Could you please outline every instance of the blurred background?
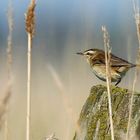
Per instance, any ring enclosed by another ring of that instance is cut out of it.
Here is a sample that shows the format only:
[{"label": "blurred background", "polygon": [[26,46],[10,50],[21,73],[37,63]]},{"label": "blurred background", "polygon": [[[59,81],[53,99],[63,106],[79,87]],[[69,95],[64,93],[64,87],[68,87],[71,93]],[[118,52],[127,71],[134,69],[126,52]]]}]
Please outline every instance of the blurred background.
[{"label": "blurred background", "polygon": [[[89,94],[91,87],[98,84],[106,84],[95,77],[85,59],[76,55],[76,52],[85,50],[91,48],[95,48],[104,49],[103,44],[103,37],[101,29],[102,24],[106,26],[110,35],[111,45],[113,54],[135,63],[138,49],[138,45],[134,15],[132,1],[128,0],[123,1],[119,0],[115,1],[109,0],[37,0],[36,13],[36,30],[35,37],[33,41],[32,56],[32,80],[31,89],[32,95],[31,136],[32,140],[43,140],[44,137],[54,133],[61,140],[72,140],[76,128],[76,124],[79,114],[84,103]],[[29,0],[13,0],[12,2],[14,23],[13,34],[13,49],[12,53],[13,57],[13,63],[12,70],[13,80],[12,95],[10,99],[8,113],[8,134],[9,140],[13,140],[18,139],[23,140],[25,139],[26,119],[26,85],[27,77],[26,79],[27,71],[27,35],[25,29],[25,24],[24,15],[30,2]],[[0,1],[0,72],[0,96],[2,97],[7,86],[7,57],[6,53],[8,30],[7,13],[9,0]],[[132,90],[132,85],[134,77],[134,68],[127,73],[127,74],[119,85],[119,86]],[[0,139],[3,139],[4,135],[4,129],[2,129],[0,133]],[[137,81],[136,88],[136,91],[140,91],[140,87]],[[139,76],[138,81],[140,81]]]}]

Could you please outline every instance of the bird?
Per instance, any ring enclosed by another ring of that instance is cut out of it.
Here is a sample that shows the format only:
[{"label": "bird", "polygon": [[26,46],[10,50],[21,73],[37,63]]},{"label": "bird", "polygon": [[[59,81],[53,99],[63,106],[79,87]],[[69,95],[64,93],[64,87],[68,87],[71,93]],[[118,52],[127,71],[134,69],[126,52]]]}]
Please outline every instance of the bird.
[{"label": "bird", "polygon": [[[95,49],[90,49],[86,50],[83,52],[79,52],[76,54],[84,56],[86,59],[92,70],[96,77],[98,77],[100,80],[105,81],[106,81],[106,67],[105,56],[105,52],[103,50],[94,48]],[[119,83],[120,83],[122,79],[130,68],[136,67],[138,65],[129,62],[121,58],[114,55],[115,54],[110,53],[110,76],[111,82],[114,82],[116,87]]]}]

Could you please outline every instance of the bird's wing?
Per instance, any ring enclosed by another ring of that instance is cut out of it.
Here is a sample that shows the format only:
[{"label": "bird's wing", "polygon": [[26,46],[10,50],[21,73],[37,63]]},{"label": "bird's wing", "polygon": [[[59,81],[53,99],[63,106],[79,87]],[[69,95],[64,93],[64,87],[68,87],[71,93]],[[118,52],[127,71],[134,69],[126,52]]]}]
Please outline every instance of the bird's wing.
[{"label": "bird's wing", "polygon": [[[124,66],[133,67],[137,65],[131,63],[127,61],[112,54],[111,55],[110,64],[112,67]],[[94,57],[92,61],[93,61],[94,64],[105,64],[105,54],[104,53],[100,53],[95,57]]]},{"label": "bird's wing", "polygon": [[124,66],[133,67],[137,65],[131,63],[127,61],[112,54],[111,53],[111,58],[110,62],[112,67],[119,66]]},{"label": "bird's wing", "polygon": [[97,55],[92,57],[92,63],[93,65],[97,64],[101,64],[105,65],[105,57],[104,53],[98,53]]}]

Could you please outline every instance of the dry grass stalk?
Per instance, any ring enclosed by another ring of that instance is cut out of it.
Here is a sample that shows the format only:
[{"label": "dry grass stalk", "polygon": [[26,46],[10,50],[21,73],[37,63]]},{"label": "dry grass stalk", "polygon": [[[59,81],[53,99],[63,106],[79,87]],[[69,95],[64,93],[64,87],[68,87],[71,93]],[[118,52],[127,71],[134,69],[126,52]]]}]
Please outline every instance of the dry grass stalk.
[{"label": "dry grass stalk", "polygon": [[138,41],[139,45],[138,54],[136,60],[137,68],[136,66],[135,72],[133,84],[132,88],[132,92],[130,100],[129,113],[128,123],[127,127],[126,140],[129,140],[130,138],[130,133],[131,119],[132,115],[133,103],[134,93],[136,84],[139,71],[140,61],[140,14],[138,4],[137,5],[135,0],[132,0],[133,4],[134,13],[136,26]]},{"label": "dry grass stalk", "polygon": [[7,58],[8,72],[8,79],[10,80],[12,77],[12,73],[11,75],[12,71],[11,68],[12,70],[12,39],[13,25],[13,11],[11,3],[9,5],[7,17],[8,17],[8,24],[9,30],[8,41],[7,54]]},{"label": "dry grass stalk", "polygon": [[[7,65],[8,77],[8,81],[7,90],[5,94],[6,94],[5,97],[5,99],[9,99],[12,93],[12,40],[13,24],[13,12],[12,5],[12,1],[9,1],[8,11],[7,16],[8,22],[9,32],[7,42],[8,46],[7,47]],[[5,119],[5,140],[8,140],[8,126],[9,128],[8,123],[8,115],[6,112]],[[5,106],[6,104],[6,109],[7,111],[9,107],[8,104],[8,100],[6,100],[7,101],[4,101]]]},{"label": "dry grass stalk", "polygon": [[[69,104],[69,100],[66,94],[68,91],[66,90],[64,85],[60,77],[59,76],[59,75],[51,64],[48,64],[47,67],[50,72],[51,76],[52,74],[52,78],[53,78],[55,83],[59,90],[60,90],[62,99],[65,109],[65,110],[69,117],[70,115],[71,118],[70,119],[75,122],[77,118],[75,113],[70,103]],[[76,130],[79,131],[80,131],[79,123],[76,123]]]},{"label": "dry grass stalk", "polygon": [[[4,119],[5,115],[5,114],[7,110],[7,105],[11,96],[11,92],[8,87],[7,89],[6,87],[6,91],[4,92],[4,96],[1,100],[0,98],[0,129],[1,129],[4,122],[5,122],[5,117]],[[6,134],[6,136],[7,136],[7,135]]]},{"label": "dry grass stalk", "polygon": [[109,36],[108,32],[105,26],[102,26],[103,35],[104,41],[105,57],[106,67],[106,78],[107,88],[108,98],[109,112],[110,123],[111,133],[111,139],[114,140],[114,131],[113,124],[112,113],[112,109],[111,94],[110,88],[111,82],[110,67],[110,56],[111,50]]},{"label": "dry grass stalk", "polygon": [[64,85],[55,69],[49,64],[47,66],[49,71],[50,71],[51,74],[53,78],[55,83],[59,90],[60,90],[63,102],[66,112],[71,118],[71,119],[76,120],[76,116],[75,113],[72,108],[70,104],[67,96],[66,93],[67,92]]},{"label": "dry grass stalk", "polygon": [[26,24],[26,29],[28,37],[28,49],[27,58],[28,56],[27,61],[27,107],[26,122],[26,140],[30,140],[30,127],[31,111],[31,54],[32,44],[32,40],[34,35],[35,29],[35,9],[36,3],[35,5],[35,0],[31,0],[31,2],[27,10],[27,12],[25,16]]},{"label": "dry grass stalk", "polygon": [[[69,102],[68,98],[66,94],[67,92],[63,83],[60,78],[58,74],[51,64],[48,64],[47,67],[50,72],[50,73],[52,76],[56,85],[60,91],[61,93],[61,95],[63,102],[66,112],[68,115],[69,116],[72,118],[70,119],[75,121],[77,117],[76,116],[76,115]],[[77,128],[78,130],[78,125]]]}]

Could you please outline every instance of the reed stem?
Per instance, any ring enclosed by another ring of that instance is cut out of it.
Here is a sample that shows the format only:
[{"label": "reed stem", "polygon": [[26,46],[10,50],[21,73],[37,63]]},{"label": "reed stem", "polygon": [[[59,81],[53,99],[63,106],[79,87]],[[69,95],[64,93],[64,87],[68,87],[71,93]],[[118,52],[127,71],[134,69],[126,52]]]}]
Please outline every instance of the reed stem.
[{"label": "reed stem", "polygon": [[111,130],[111,140],[114,140],[114,131],[113,122],[112,115],[113,117],[112,112],[112,108],[111,95],[110,86],[111,82],[110,67],[110,57],[111,49],[109,43],[109,35],[105,26],[102,26],[103,35],[104,41],[105,57],[106,67],[106,79],[107,89],[108,99],[109,113],[110,126]]},{"label": "reed stem", "polygon": [[130,132],[131,120],[132,116],[133,102],[135,88],[137,80],[138,74],[138,69],[140,62],[139,63],[140,59],[140,17],[139,8],[137,4],[136,6],[135,0],[132,0],[134,12],[136,26],[137,34],[138,41],[139,47],[138,54],[136,60],[137,68],[136,66],[135,72],[133,84],[132,88],[132,92],[130,100],[129,110],[129,114],[127,127],[126,138],[125,140],[129,140],[130,138]]},{"label": "reed stem", "polygon": [[[7,41],[7,81],[8,81],[6,92],[5,94],[8,94],[8,99],[9,99],[12,93],[12,40],[13,24],[13,11],[12,4],[12,0],[9,0],[8,12],[7,13],[8,25],[9,31]],[[9,134],[9,128],[8,115],[8,111],[5,115],[4,130],[4,139],[7,140],[8,140]],[[9,105],[7,102],[6,107],[6,111],[9,110]]]},{"label": "reed stem", "polygon": [[28,56],[27,63],[27,109],[26,124],[26,140],[30,140],[30,127],[31,113],[31,54],[32,42],[32,38],[30,33],[28,33],[28,47],[27,58]]},{"label": "reed stem", "polygon": [[27,10],[26,17],[25,15],[26,24],[26,28],[28,39],[28,44],[27,59],[27,105],[26,120],[26,140],[30,140],[30,136],[31,120],[31,56],[32,44],[32,40],[34,36],[35,26],[35,9],[36,3],[35,5],[35,0],[31,0],[31,2]]}]

